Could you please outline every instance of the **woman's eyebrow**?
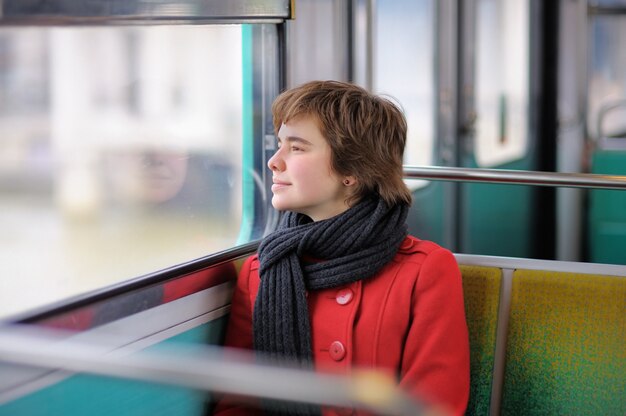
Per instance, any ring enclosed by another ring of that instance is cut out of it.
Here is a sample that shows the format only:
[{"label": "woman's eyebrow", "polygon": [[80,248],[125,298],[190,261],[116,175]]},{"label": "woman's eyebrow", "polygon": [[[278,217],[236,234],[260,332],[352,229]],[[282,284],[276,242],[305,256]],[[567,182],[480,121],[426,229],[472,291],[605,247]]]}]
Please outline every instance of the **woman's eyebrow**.
[{"label": "woman's eyebrow", "polygon": [[305,145],[311,145],[313,144],[309,141],[303,138],[296,136],[288,136],[283,139],[282,140],[279,136],[278,141],[280,144],[283,140],[287,142],[294,143],[299,143]]}]

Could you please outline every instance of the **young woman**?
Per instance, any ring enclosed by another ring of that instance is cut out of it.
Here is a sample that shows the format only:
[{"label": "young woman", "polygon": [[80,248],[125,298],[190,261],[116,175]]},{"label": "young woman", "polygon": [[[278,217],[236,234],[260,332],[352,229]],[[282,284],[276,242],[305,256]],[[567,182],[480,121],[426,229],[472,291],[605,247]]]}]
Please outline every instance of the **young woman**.
[{"label": "young woman", "polygon": [[[274,125],[278,138],[278,149],[267,164],[273,176],[273,207],[284,212],[278,229],[263,239],[257,254],[247,260],[242,267],[233,299],[226,346],[252,349],[307,364],[321,372],[348,374],[353,367],[376,369],[396,376],[400,386],[418,398],[444,405],[454,414],[464,414],[469,394],[469,349],[460,272],[451,252],[433,243],[407,235],[406,217],[412,197],[402,178],[402,162],[407,130],[405,117],[394,104],[355,85],[332,81],[314,81],[282,93],[273,104]],[[218,405],[218,414],[252,414],[247,410],[230,406],[225,400]],[[335,414],[333,409],[321,409],[325,415]],[[290,414],[286,407],[280,414]]]}]

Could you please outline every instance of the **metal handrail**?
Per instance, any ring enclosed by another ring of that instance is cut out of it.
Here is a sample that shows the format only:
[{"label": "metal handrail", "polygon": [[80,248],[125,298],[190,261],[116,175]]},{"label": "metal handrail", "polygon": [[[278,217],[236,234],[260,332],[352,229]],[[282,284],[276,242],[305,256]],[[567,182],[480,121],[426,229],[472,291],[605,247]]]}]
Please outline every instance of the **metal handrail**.
[{"label": "metal handrail", "polygon": [[488,183],[497,183],[515,185],[526,185],[581,188],[626,190],[626,176],[576,173],[565,173],[495,169],[469,168],[422,166],[414,166],[404,165],[404,178],[465,182]]},{"label": "metal handrail", "polygon": [[293,6],[288,0],[259,0],[252,2],[244,0],[174,0],[166,1],[126,0],[71,0],[50,0],[42,1],[4,0],[0,3],[0,25],[62,26],[67,25],[121,25],[136,24],[147,25],[170,24],[252,23],[280,23],[293,17]]},{"label": "metal handrail", "polygon": [[[170,385],[239,396],[314,404],[322,406],[363,409],[376,414],[411,416],[433,413],[429,406],[402,391],[391,378],[371,370],[358,370],[347,376],[318,373],[289,366],[277,366],[274,361],[264,362],[263,357],[241,350],[226,349],[208,345],[171,343],[159,349],[130,352],[112,348],[116,340],[113,334],[91,343],[79,342],[58,331],[15,326],[0,327],[0,365],[4,363],[73,372],[80,372]],[[0,371],[0,383],[4,377],[10,377]],[[3,397],[0,391],[0,404]]]}]

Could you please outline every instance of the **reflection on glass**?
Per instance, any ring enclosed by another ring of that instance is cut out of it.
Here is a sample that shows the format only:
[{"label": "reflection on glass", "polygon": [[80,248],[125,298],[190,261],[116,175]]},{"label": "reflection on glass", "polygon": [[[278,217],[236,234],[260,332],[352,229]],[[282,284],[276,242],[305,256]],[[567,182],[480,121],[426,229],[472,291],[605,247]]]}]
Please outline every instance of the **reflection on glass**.
[{"label": "reflection on glass", "polygon": [[123,201],[130,201],[149,204],[159,204],[173,199],[180,191],[186,179],[189,155],[179,150],[172,150],[146,149],[145,151],[112,155],[108,164],[110,177],[114,190],[119,192],[118,198]]},{"label": "reflection on glass", "polygon": [[[435,15],[435,3],[431,0],[402,0],[392,2],[384,1],[376,2],[375,23],[374,89],[377,93],[386,94],[396,99],[403,107],[408,123],[408,133],[404,164],[413,165],[431,165],[433,158],[434,136],[434,75],[433,70],[434,42],[433,38]],[[408,185],[414,185],[421,182],[413,180]]]},{"label": "reflection on glass", "polygon": [[529,92],[528,76],[529,66],[529,0],[511,2],[500,0],[478,0],[477,5],[476,46],[476,107],[477,113],[475,151],[478,167],[492,167],[524,157],[527,148]]},{"label": "reflection on glass", "polygon": [[221,284],[237,278],[237,271],[234,263],[230,262],[210,267],[161,284],[129,292],[61,314],[56,315],[37,322],[38,325],[71,331],[76,330],[85,330],[127,317],[139,312],[164,304]]},{"label": "reflection on glass", "polygon": [[0,30],[0,131],[4,145],[0,157],[0,197],[2,201],[0,259],[6,271],[0,281],[0,317],[21,312],[36,306],[197,258],[233,245],[238,235],[241,213],[242,59],[241,25],[200,27],[30,28],[7,28]]}]

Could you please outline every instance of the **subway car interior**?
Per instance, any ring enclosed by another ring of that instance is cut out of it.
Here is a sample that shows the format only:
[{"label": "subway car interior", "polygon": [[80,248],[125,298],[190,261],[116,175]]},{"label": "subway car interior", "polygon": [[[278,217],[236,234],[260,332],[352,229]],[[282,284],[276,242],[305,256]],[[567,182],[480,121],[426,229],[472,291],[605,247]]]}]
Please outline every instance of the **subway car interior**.
[{"label": "subway car interior", "polygon": [[0,2],[0,245],[0,415],[211,415],[217,394],[310,403],[384,415],[434,414],[428,404],[408,397],[389,380],[371,372],[328,378],[258,362],[241,352],[221,349],[237,274],[245,258],[256,252],[261,239],[276,228],[281,214],[271,206],[271,174],[266,165],[277,147],[270,105],[282,90],[313,80],[350,81],[400,104],[409,125],[403,172],[414,201],[407,218],[410,234],[450,248],[461,269],[471,356],[471,390],[466,415],[625,415],[626,411],[626,53],[626,0],[5,0]]}]

